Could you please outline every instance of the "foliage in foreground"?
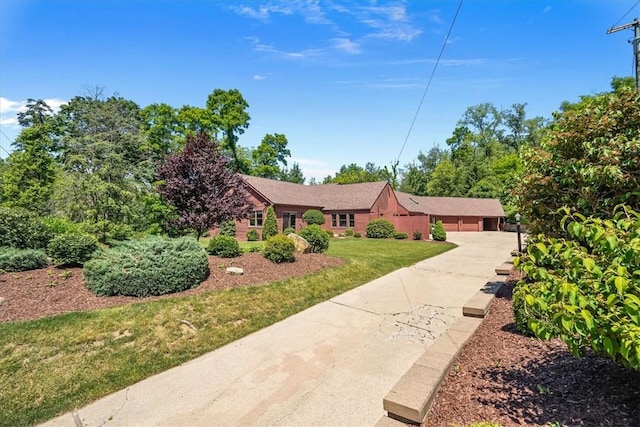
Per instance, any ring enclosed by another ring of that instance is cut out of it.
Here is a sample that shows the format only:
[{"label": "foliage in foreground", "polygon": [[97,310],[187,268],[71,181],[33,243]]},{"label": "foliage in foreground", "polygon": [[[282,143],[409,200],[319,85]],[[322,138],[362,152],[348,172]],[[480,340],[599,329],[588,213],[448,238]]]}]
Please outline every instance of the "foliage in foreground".
[{"label": "foliage in foreground", "polygon": [[368,238],[389,238],[394,236],[395,232],[395,227],[388,219],[384,218],[381,218],[370,221],[366,226],[366,234]]},{"label": "foliage in foreground", "polygon": [[278,228],[277,217],[273,206],[269,206],[266,211],[265,218],[263,225],[262,232],[262,240],[268,240],[269,238],[278,234]]},{"label": "foliage in foreground", "polygon": [[271,261],[275,263],[294,262],[295,260],[294,254],[295,250],[295,245],[293,241],[283,234],[277,234],[277,235],[269,237],[266,242],[263,251],[263,256]]},{"label": "foliage in foreground", "polygon": [[[30,321],[0,324],[0,384],[21,384],[21,387],[0,387],[1,426],[33,425],[87,404],[113,392],[127,387],[145,378],[197,357],[355,287],[402,267],[408,266],[451,249],[455,245],[388,240],[342,239],[331,244],[329,255],[344,258],[348,262],[340,267],[325,269],[311,275],[275,282],[267,285],[210,292],[86,312],[72,313]],[[182,327],[181,319],[187,320],[197,328],[196,335]]]},{"label": "foliage in foreground", "polygon": [[303,217],[304,221],[309,225],[322,225],[325,223],[325,219],[324,215],[320,210],[314,209],[310,209],[304,212]]},{"label": "foliage in foreground", "polygon": [[564,209],[565,216],[561,224],[572,240],[545,237],[541,235],[530,240],[526,255],[515,262],[526,274],[526,278],[518,283],[514,291],[514,309],[518,327],[530,331],[540,338],[547,339],[557,335],[564,340],[573,354],[580,357],[587,347],[624,365],[640,372],[640,255],[640,213],[621,206],[612,220],[586,218],[578,214],[569,214],[568,209]]},{"label": "foliage in foreground", "polygon": [[516,191],[523,216],[531,221],[532,231],[560,237],[565,235],[559,224],[562,217],[557,211],[565,205],[584,215],[605,218],[612,217],[616,205],[623,203],[633,207],[640,206],[640,122],[640,96],[634,88],[619,88],[616,92],[584,97],[582,102],[569,108],[557,117],[551,131],[539,147],[524,150],[524,173]]},{"label": "foliage in foreground", "polygon": [[314,253],[324,253],[328,249],[329,245],[329,238],[327,234],[320,226],[321,225],[312,224],[300,230],[299,235],[303,238],[310,244],[311,252]]},{"label": "foliage in foreground", "polygon": [[21,208],[10,208],[0,206],[0,245],[22,249],[30,248],[33,249],[45,249],[52,235],[43,224],[41,220],[26,210]]},{"label": "foliage in foreground", "polygon": [[46,267],[48,264],[48,260],[46,255],[42,250],[28,249],[4,248],[0,248],[0,275],[2,271],[9,272],[17,272],[38,269]]},{"label": "foliage in foreground", "polygon": [[209,275],[208,260],[205,249],[193,238],[166,239],[157,237],[150,237],[143,240],[124,242],[102,253],[95,258],[85,263],[83,271],[86,287],[100,296],[124,295],[142,297],[177,292],[198,286]]}]

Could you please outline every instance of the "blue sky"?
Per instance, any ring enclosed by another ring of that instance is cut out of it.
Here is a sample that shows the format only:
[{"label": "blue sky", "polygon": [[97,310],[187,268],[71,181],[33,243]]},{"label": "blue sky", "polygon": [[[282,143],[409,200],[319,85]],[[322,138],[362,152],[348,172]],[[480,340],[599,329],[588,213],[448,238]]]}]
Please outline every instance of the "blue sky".
[{"label": "blue sky", "polygon": [[27,98],[45,99],[54,107],[93,86],[103,86],[107,95],[116,93],[142,106],[164,102],[178,108],[186,104],[203,107],[212,89],[239,89],[250,105],[251,125],[239,142],[242,146],[256,147],[266,133],[284,133],[288,139],[293,161],[298,161],[307,178],[331,175],[343,164],[373,162],[382,167],[399,158],[401,166],[438,143],[442,148],[467,107],[488,101],[500,108],[527,102],[528,115],[549,117],[563,100],[576,101],[580,95],[607,91],[612,77],[633,74],[632,30],[605,35],[610,26],[630,22],[640,14],[637,0],[567,0],[545,1],[523,0],[465,0],[403,153],[402,146],[458,6],[458,1],[359,1],[317,0],[269,1],[1,0],[0,7],[0,145],[0,157],[5,157],[19,131],[14,118]]}]

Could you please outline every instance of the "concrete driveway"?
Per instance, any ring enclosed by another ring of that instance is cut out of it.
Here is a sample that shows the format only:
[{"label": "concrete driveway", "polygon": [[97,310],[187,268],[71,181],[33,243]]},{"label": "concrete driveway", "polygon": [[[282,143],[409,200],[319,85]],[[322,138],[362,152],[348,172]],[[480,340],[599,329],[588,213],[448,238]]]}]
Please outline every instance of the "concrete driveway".
[{"label": "concrete driveway", "polygon": [[516,245],[515,234],[500,232],[448,233],[448,239],[460,246],[446,253],[399,270],[315,306],[208,354],[119,391],[73,413],[66,414],[44,424],[48,426],[226,426],[256,425],[263,426],[373,426],[384,414],[381,401],[398,380],[434,340],[462,315],[461,306],[494,275],[494,269],[504,261]]}]

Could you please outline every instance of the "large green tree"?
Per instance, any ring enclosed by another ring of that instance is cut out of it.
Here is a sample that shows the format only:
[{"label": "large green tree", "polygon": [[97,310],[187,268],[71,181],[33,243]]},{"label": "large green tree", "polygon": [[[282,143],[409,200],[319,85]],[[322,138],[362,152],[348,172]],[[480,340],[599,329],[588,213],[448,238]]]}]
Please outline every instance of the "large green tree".
[{"label": "large green tree", "polygon": [[247,167],[246,163],[241,161],[237,144],[239,136],[249,127],[250,116],[247,111],[249,105],[238,89],[222,90],[224,89],[215,89],[208,97],[206,104],[206,109],[213,115],[218,130],[222,132],[222,148],[229,151],[234,161],[236,171],[241,172],[247,172]]},{"label": "large green tree", "polygon": [[266,134],[258,147],[251,151],[251,155],[253,163],[252,175],[272,179],[277,179],[281,177],[287,166],[287,158],[291,156],[290,151],[287,147],[288,143],[286,136],[282,134]]},{"label": "large green tree", "polygon": [[524,151],[524,174],[517,189],[518,201],[534,230],[551,234],[564,234],[559,224],[561,215],[556,211],[565,205],[584,215],[602,218],[612,217],[616,206],[622,202],[634,207],[640,206],[640,107],[640,96],[636,90],[622,86],[615,92],[599,94],[582,98],[578,105],[565,107],[563,112],[556,114],[551,130],[540,146]]}]

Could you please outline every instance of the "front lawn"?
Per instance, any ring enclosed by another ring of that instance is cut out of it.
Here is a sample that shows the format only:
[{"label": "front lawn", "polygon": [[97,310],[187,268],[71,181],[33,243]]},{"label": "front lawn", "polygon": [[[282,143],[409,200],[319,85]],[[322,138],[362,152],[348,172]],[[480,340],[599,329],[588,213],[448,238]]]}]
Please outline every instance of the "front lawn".
[{"label": "front lawn", "polygon": [[454,244],[391,240],[353,239],[332,239],[328,254],[348,260],[345,265],[321,270],[317,273],[260,286],[215,291],[93,311],[72,313],[30,321],[0,324],[0,426],[32,425],[73,409],[81,407],[106,395],[213,350],[296,313],[390,272],[452,249]]}]

